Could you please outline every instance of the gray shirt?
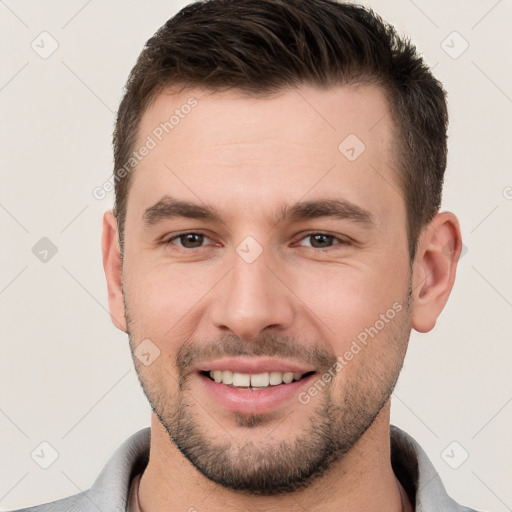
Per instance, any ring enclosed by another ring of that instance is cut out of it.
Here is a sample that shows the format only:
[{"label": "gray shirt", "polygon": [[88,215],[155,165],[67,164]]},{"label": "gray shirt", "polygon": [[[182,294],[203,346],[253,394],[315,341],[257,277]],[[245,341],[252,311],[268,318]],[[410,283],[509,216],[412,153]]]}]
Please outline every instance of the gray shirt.
[{"label": "gray shirt", "polygon": [[[150,427],[138,431],[126,440],[113,454],[90,489],[66,498],[52,502],[19,510],[14,512],[66,512],[70,511],[85,512],[134,512],[128,509],[130,489],[135,477],[144,471],[149,459],[150,437]],[[448,496],[437,472],[424,451],[412,437],[397,427],[390,425],[391,443],[391,461],[394,472],[406,491],[416,512],[476,512],[475,510],[460,505]]]}]

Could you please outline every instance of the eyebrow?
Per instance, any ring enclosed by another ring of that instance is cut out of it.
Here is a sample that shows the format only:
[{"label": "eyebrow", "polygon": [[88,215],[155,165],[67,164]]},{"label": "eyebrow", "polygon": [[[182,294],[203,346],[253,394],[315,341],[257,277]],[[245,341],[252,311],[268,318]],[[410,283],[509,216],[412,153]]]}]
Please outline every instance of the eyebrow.
[{"label": "eyebrow", "polygon": [[[274,216],[273,223],[279,224],[285,221],[301,221],[327,217],[343,220],[348,220],[358,223],[371,225],[375,223],[372,214],[368,211],[346,200],[338,199],[321,199],[299,202],[292,205],[282,205]],[[174,198],[166,195],[153,205],[145,210],[142,217],[143,223],[148,227],[153,226],[164,220],[169,220],[175,218],[199,219],[217,222],[223,222],[221,214],[212,206],[205,204],[199,204]]]}]

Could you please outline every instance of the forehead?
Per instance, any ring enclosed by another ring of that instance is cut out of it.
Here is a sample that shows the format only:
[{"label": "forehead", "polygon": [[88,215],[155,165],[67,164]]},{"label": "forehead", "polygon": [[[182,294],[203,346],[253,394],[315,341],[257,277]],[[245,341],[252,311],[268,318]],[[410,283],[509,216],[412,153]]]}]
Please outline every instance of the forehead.
[{"label": "forehead", "polygon": [[[273,94],[250,95],[236,89],[221,92],[192,88],[179,92],[170,88],[157,95],[143,114],[138,131],[138,142],[142,144],[144,136],[151,135],[159,142],[171,133],[177,142],[182,138],[186,138],[188,143],[194,144],[200,150],[208,147],[207,143],[226,144],[241,142],[252,142],[268,134],[279,134],[281,142],[287,139],[290,143],[299,142],[305,138],[322,139],[326,144],[339,142],[345,135],[352,134],[375,145],[381,135],[391,135],[392,125],[389,114],[389,104],[383,88],[377,85],[354,84],[322,89],[313,86],[303,85],[299,87],[283,89]],[[292,121],[301,121],[298,125]]]},{"label": "forehead", "polygon": [[166,193],[196,199],[213,200],[251,210],[262,206],[262,201],[296,200],[307,194],[335,195],[347,191],[355,201],[371,202],[373,194],[386,183],[389,190],[382,190],[381,199],[398,194],[398,183],[390,150],[393,134],[388,102],[382,88],[372,85],[338,86],[325,91],[312,86],[284,89],[270,96],[249,96],[239,91],[213,92],[200,89],[190,89],[177,93],[170,88],[159,95],[142,116],[135,150],[149,144],[151,148],[139,162],[132,176],[131,191],[146,198],[146,203],[158,199]]}]

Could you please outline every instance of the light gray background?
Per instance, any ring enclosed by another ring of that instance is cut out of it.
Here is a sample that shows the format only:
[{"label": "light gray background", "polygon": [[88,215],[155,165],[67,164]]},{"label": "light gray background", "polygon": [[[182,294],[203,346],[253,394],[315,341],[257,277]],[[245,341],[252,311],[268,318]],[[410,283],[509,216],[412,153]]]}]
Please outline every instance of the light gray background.
[{"label": "light gray background", "polygon": [[[148,37],[187,2],[179,1],[42,1],[0,0],[0,97],[1,129],[0,168],[2,175],[0,194],[1,249],[0,270],[1,351],[0,364],[0,509],[5,510],[53,500],[88,489],[116,447],[133,432],[149,424],[150,409],[139,386],[131,360],[126,336],[112,326],[107,309],[107,295],[100,254],[101,213],[112,206],[113,194],[100,201],[93,198],[92,189],[107,180],[112,170],[111,136],[115,114],[128,73]],[[512,352],[512,189],[510,123],[512,110],[511,1],[379,0],[365,2],[414,40],[447,89],[451,114],[449,162],[443,206],[459,215],[467,252],[461,260],[453,294],[434,331],[423,335],[413,333],[406,363],[394,396],[391,421],[412,434],[426,450],[454,499],[478,509],[500,512],[512,509],[512,436],[512,389],[509,369]],[[46,440],[60,455],[48,469],[42,469],[30,456]],[[59,251],[44,264],[31,251],[41,237],[48,237]],[[30,45],[47,52],[52,42],[40,32],[47,31],[59,44],[54,54],[43,59]],[[451,468],[462,460],[467,450],[469,457],[458,469]],[[466,40],[470,47],[456,59],[464,47]]]}]

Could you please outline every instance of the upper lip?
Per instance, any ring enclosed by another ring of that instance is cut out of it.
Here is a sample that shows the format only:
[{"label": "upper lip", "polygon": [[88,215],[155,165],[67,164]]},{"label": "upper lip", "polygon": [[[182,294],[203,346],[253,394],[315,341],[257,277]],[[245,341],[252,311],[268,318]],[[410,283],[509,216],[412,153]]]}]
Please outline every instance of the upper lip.
[{"label": "upper lip", "polygon": [[303,373],[315,371],[315,368],[299,363],[291,361],[269,358],[255,357],[245,358],[237,357],[235,358],[224,358],[208,362],[201,363],[197,368],[199,371],[222,370],[220,371],[229,370],[238,373],[250,374],[253,375],[273,371]]}]

